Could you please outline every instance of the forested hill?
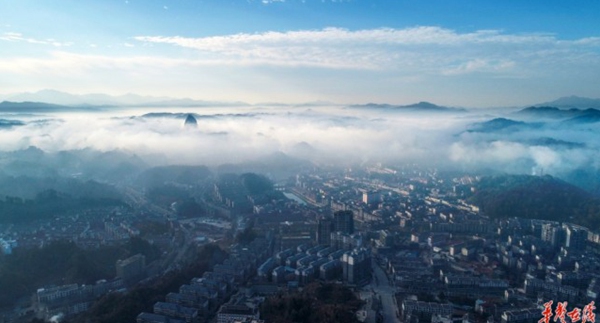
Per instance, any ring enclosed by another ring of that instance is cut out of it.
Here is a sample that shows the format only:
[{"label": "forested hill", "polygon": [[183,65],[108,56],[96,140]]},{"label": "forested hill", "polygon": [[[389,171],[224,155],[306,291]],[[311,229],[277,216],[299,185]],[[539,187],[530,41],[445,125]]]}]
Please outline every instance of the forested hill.
[{"label": "forested hill", "polygon": [[514,175],[503,175],[499,176],[485,177],[477,184],[475,194],[470,197],[470,201],[479,206],[484,213],[493,218],[520,217],[534,219],[540,219],[569,222],[582,225],[594,230],[600,229],[600,198],[577,187],[548,175],[544,176]]}]

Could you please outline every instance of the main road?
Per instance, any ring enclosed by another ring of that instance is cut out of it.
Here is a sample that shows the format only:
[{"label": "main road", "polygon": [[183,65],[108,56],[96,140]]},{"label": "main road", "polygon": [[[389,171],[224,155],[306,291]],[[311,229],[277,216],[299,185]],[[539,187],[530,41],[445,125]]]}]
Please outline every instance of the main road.
[{"label": "main road", "polygon": [[371,286],[376,295],[374,296],[381,299],[381,314],[383,318],[383,323],[392,323],[401,322],[398,317],[399,313],[395,297],[395,287],[390,282],[386,274],[375,260],[373,260],[372,269],[373,267],[373,279]]}]

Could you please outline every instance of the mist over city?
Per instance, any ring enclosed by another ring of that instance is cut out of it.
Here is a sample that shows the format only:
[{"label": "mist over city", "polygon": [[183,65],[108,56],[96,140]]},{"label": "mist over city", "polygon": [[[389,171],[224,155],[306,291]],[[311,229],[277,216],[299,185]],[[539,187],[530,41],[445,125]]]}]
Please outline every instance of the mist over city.
[{"label": "mist over city", "polygon": [[505,323],[594,322],[600,295],[600,39],[600,3],[580,1],[312,0],[205,0],[17,1],[0,0],[0,323],[184,323],[294,323],[299,322],[438,323]]},{"label": "mist over city", "polygon": [[[5,163],[19,162],[19,158],[12,158],[5,153],[36,148],[49,157],[61,153],[88,150],[104,153],[115,152],[140,159],[145,164],[138,169],[161,165],[202,165],[214,168],[224,164],[241,164],[251,162],[267,162],[274,155],[317,165],[345,167],[383,163],[415,163],[445,170],[465,170],[515,174],[550,174],[567,180],[576,172],[593,172],[598,170],[598,110],[586,106],[591,104],[600,107],[600,101],[579,99],[588,105],[576,109],[578,98],[571,97],[555,103],[563,108],[552,107],[552,102],[526,107],[500,109],[447,107],[424,102],[401,106],[375,104],[357,105],[340,105],[317,103],[293,106],[280,104],[262,105],[191,106],[177,107],[165,106],[143,107],[104,106],[81,108],[55,105],[52,113],[45,112],[33,103],[25,103],[4,113],[2,144]],[[184,127],[184,120],[190,114],[198,123],[193,127]],[[55,164],[65,174],[78,173],[78,169],[67,169]],[[42,160],[27,160],[41,166],[53,167]],[[10,167],[4,170],[11,174]]]}]

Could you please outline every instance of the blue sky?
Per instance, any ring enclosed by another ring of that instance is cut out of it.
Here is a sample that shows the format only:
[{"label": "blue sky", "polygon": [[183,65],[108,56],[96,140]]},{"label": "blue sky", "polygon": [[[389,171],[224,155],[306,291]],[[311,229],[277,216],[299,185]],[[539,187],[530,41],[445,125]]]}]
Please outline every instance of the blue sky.
[{"label": "blue sky", "polygon": [[81,94],[102,92],[112,94],[134,93],[214,100],[258,102],[300,102],[325,100],[342,103],[384,102],[402,104],[424,101],[457,106],[486,106],[527,105],[570,95],[600,98],[600,1],[511,1],[327,0],[182,0],[178,1],[132,0],[125,1],[97,0],[18,1],[0,0],[0,94],[53,89]]}]

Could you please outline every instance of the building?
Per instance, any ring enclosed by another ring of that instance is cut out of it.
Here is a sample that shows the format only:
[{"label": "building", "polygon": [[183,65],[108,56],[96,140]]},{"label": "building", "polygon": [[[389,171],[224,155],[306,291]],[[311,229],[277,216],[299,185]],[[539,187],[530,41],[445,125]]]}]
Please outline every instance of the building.
[{"label": "building", "polygon": [[542,316],[541,310],[536,308],[528,308],[526,309],[521,309],[506,311],[502,314],[501,319],[501,323],[521,323],[538,322]]},{"label": "building", "polygon": [[198,317],[198,310],[193,308],[187,307],[172,303],[158,302],[154,304],[153,310],[155,314],[163,315],[180,319],[185,320],[186,323],[192,323],[197,321]]},{"label": "building", "polygon": [[411,317],[417,317],[422,319],[426,322],[429,321],[429,323],[434,315],[448,316],[453,314],[453,307],[449,304],[444,304],[429,302],[418,301],[410,299],[407,299],[402,302],[401,310],[402,312],[401,314],[404,322],[408,322]]},{"label": "building", "polygon": [[331,234],[334,230],[334,223],[333,219],[329,218],[323,218],[318,220],[317,229],[317,243],[320,245],[329,245],[331,244],[331,240],[330,238]]},{"label": "building", "polygon": [[363,192],[362,200],[363,202],[364,203],[368,205],[375,203],[377,203],[381,201],[381,197],[379,193],[374,191],[370,191],[366,192]]},{"label": "building", "polygon": [[13,240],[14,241],[7,241],[0,238],[0,254],[4,254],[7,255],[12,254],[12,252],[13,248],[17,246],[17,242]]},{"label": "building", "polygon": [[349,234],[354,234],[354,220],[352,211],[338,211],[334,213],[334,231]]},{"label": "building", "polygon": [[557,224],[553,223],[546,223],[542,225],[541,236],[542,240],[550,243],[554,248],[558,248],[564,244],[566,235],[563,228]]},{"label": "building", "polygon": [[345,249],[349,250],[362,247],[364,243],[363,237],[359,234],[348,234],[337,231],[331,234],[331,246],[337,249]]},{"label": "building", "polygon": [[335,259],[328,262],[320,266],[319,271],[319,278],[326,281],[333,280],[337,279],[339,277],[342,272],[342,263],[339,259]]},{"label": "building", "polygon": [[343,280],[351,284],[359,284],[367,281],[370,279],[371,267],[371,260],[369,252],[365,249],[356,249],[351,252],[345,253],[342,259]]},{"label": "building", "polygon": [[276,268],[278,264],[274,257],[272,257],[268,259],[257,269],[257,276],[262,280],[266,281],[270,281],[271,277],[272,270]]},{"label": "building", "polygon": [[217,323],[228,323],[232,322],[236,320],[242,321],[250,319],[251,321],[252,319],[259,320],[259,312],[256,308],[252,308],[245,305],[238,305],[224,304],[219,310],[217,314]]},{"label": "building", "polygon": [[569,225],[563,225],[565,228],[565,247],[571,250],[575,251],[579,251],[584,252],[587,244],[588,231],[585,228],[577,226]]},{"label": "building", "polygon": [[145,256],[141,254],[138,254],[124,260],[118,260],[116,263],[116,269],[117,277],[122,279],[125,283],[131,283],[144,278],[145,272]]},{"label": "building", "polygon": [[184,323],[186,322],[178,319],[169,318],[169,317],[157,314],[142,312],[137,316],[136,321],[138,323]]},{"label": "building", "polygon": [[311,244],[314,240],[314,232],[315,230],[314,223],[300,222],[284,222],[280,224],[279,240],[279,246],[278,250],[284,250],[296,247],[303,244]]},{"label": "building", "polygon": [[181,305],[185,307],[189,307],[194,308],[199,310],[199,314],[205,314],[209,309],[209,302],[208,298],[205,298],[194,294],[170,293],[168,293],[165,300],[169,303],[177,304]]}]

